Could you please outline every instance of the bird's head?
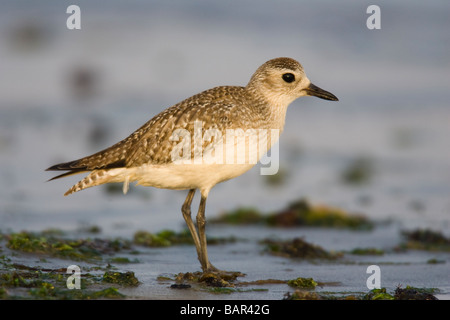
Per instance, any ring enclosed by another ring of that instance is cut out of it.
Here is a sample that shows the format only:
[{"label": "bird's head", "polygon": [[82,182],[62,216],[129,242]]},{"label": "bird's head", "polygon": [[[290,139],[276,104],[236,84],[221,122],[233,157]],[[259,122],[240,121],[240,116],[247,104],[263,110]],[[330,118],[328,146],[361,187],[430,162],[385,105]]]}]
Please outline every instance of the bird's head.
[{"label": "bird's head", "polygon": [[294,59],[281,57],[273,59],[268,61],[259,67],[253,75],[246,87],[246,89],[264,97],[269,103],[277,105],[286,106],[296,99],[303,96],[315,96],[322,99],[334,101],[338,101],[337,97],[331,93],[320,88],[311,83],[305,73],[301,64]]}]

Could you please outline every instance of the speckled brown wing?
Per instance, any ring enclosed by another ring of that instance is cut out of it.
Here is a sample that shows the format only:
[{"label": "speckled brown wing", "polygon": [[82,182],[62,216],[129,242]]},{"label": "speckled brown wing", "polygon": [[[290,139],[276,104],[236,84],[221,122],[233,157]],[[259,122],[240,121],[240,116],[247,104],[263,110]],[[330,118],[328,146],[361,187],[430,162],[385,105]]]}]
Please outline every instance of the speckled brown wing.
[{"label": "speckled brown wing", "polygon": [[[231,128],[231,123],[238,128],[241,123],[236,118],[237,109],[241,111],[247,107],[241,102],[245,101],[244,87],[225,86],[214,88],[195,95],[161,112],[138,129],[125,139],[108,148],[86,157],[73,161],[57,164],[47,169],[47,171],[70,171],[50,179],[52,180],[74,174],[99,169],[108,169],[124,167],[133,167],[145,164],[162,164],[172,162],[171,151],[176,142],[169,140],[175,129],[187,129],[193,136],[194,128],[194,120],[199,120],[203,122],[203,129],[210,129],[212,125],[218,129]],[[247,117],[243,116],[242,121]]]},{"label": "speckled brown wing", "polygon": [[[145,164],[164,164],[172,162],[172,149],[178,143],[171,138],[176,129],[183,129],[188,131],[193,140],[195,121],[201,121],[203,130],[214,128],[222,131],[233,126],[240,127],[241,121],[235,118],[237,113],[245,113],[246,106],[245,101],[244,87],[225,86],[214,88],[193,96],[166,110],[153,118],[144,129],[145,133],[141,135],[139,141],[132,146],[128,153],[125,161],[127,167],[133,167]],[[194,157],[194,145],[192,142],[191,147],[191,157]],[[203,142],[203,150],[209,142]]]}]

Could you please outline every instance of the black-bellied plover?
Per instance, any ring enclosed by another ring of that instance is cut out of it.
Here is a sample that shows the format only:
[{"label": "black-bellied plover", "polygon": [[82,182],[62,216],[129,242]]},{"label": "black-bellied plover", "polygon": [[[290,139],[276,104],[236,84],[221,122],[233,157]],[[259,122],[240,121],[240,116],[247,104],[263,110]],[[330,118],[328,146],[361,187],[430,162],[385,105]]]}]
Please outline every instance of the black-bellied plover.
[{"label": "black-bellied plover", "polygon": [[[67,172],[55,177],[51,180],[89,171],[91,173],[67,191],[65,195],[90,187],[112,182],[123,182],[123,192],[127,192],[130,182],[135,182],[139,185],[170,189],[185,189],[189,191],[181,209],[184,218],[193,238],[203,272],[217,270],[208,259],[205,229],[205,206],[208,195],[212,187],[221,182],[237,177],[252,168],[278,139],[279,134],[283,129],[288,105],[300,96],[315,96],[323,99],[337,101],[336,96],[312,84],[305,74],[301,64],[290,58],[277,58],[266,62],[257,69],[246,86],[219,86],[197,94],[167,109],[154,117],[125,139],[104,150],[81,159],[52,166],[46,170],[62,170]],[[201,190],[201,198],[195,225],[191,217],[191,203],[197,189]],[[244,144],[238,144],[238,138],[229,134],[243,131],[254,133],[244,136]]]}]

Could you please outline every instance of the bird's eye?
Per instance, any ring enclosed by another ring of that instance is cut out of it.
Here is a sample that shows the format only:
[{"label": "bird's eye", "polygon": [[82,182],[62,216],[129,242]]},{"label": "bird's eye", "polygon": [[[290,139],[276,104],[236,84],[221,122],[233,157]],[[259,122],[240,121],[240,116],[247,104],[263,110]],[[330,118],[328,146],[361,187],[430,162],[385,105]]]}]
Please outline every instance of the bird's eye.
[{"label": "bird's eye", "polygon": [[290,73],[286,73],[282,75],[282,78],[285,82],[290,83],[294,81],[295,79],[295,78],[294,74]]}]

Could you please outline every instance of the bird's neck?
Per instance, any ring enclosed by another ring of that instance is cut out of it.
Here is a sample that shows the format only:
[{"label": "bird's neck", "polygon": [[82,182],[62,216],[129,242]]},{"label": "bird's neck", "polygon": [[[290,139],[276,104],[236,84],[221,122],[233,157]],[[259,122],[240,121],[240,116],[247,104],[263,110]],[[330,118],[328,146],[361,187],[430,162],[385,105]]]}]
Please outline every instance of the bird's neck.
[{"label": "bird's neck", "polygon": [[258,113],[262,116],[263,120],[262,126],[266,129],[277,129],[281,132],[284,128],[285,120],[287,109],[289,105],[292,101],[290,100],[280,98],[277,96],[268,96],[254,91],[252,94],[255,101],[259,102],[255,104],[255,108],[254,112]]}]

